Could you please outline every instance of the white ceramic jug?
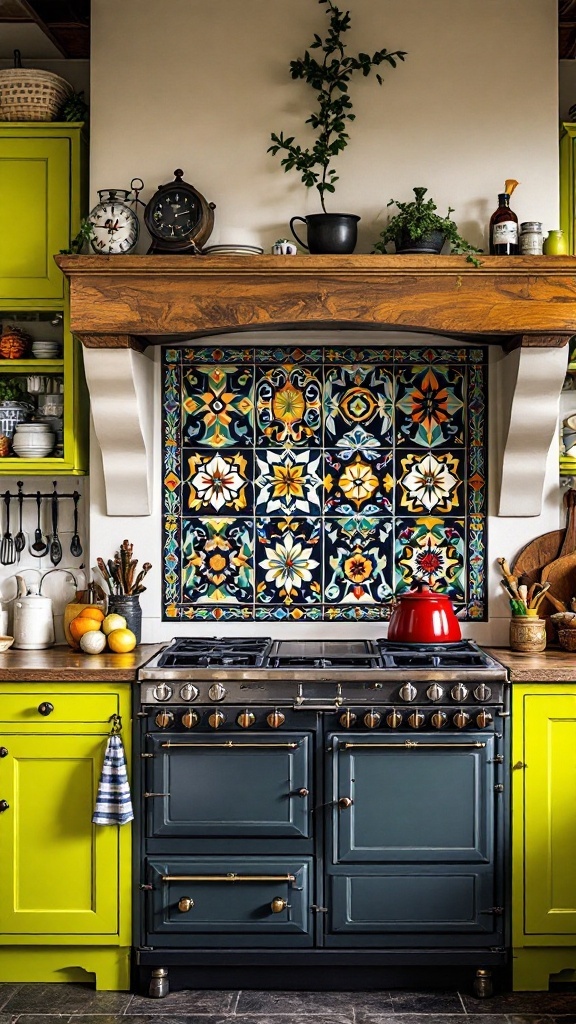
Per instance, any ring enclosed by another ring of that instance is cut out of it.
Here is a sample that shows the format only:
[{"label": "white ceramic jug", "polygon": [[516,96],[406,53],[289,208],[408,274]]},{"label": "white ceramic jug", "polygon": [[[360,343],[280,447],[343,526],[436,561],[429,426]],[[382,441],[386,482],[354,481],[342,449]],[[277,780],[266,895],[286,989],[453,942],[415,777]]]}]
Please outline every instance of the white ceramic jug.
[{"label": "white ceramic jug", "polygon": [[52,602],[50,598],[41,595],[38,591],[38,587],[35,583],[28,585],[22,576],[16,575],[18,588],[16,597],[14,601],[13,620],[14,648],[30,650],[37,649],[43,649],[53,645],[55,640]]}]

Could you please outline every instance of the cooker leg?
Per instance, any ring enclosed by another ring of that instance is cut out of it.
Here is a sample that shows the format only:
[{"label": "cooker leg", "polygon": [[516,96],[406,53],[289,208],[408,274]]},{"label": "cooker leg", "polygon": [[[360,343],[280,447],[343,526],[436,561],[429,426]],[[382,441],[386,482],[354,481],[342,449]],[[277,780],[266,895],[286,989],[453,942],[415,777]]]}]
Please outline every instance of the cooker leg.
[{"label": "cooker leg", "polygon": [[160,968],[152,970],[148,994],[150,998],[163,998],[169,993],[169,985],[168,970],[164,968]]},{"label": "cooker leg", "polygon": [[490,970],[484,969],[478,969],[476,972],[476,976],[473,985],[473,993],[478,998],[486,998],[492,996],[493,992],[492,973]]}]

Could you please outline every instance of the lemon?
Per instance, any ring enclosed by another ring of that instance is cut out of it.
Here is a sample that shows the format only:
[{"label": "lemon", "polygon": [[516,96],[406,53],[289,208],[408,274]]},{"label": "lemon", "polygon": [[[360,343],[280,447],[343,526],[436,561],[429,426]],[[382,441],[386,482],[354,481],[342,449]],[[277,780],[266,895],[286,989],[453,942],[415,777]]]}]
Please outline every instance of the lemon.
[{"label": "lemon", "polygon": [[116,613],[110,613],[102,620],[101,627],[105,635],[110,634],[113,630],[120,629],[125,629],[127,625],[126,619],[122,616]]},{"label": "lemon", "polygon": [[133,650],[136,646],[136,636],[130,629],[124,628],[117,628],[108,633],[108,645],[111,651],[118,653],[125,653]]},{"label": "lemon", "polygon": [[106,645],[106,636],[99,630],[90,630],[82,635],[79,641],[81,650],[89,654],[98,654],[102,652]]}]

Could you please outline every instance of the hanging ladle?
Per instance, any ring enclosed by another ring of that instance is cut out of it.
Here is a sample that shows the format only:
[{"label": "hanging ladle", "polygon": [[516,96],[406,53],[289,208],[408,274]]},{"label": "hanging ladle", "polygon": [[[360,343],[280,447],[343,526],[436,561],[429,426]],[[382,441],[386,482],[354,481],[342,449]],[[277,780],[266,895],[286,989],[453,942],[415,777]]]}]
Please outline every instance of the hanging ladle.
[{"label": "hanging ladle", "polygon": [[83,551],[79,535],[78,534],[78,504],[80,497],[79,492],[75,490],[73,493],[74,509],[74,531],[70,545],[70,553],[75,557],[80,557]]},{"label": "hanging ladle", "polygon": [[52,515],[52,537],[49,548],[50,559],[53,565],[57,565],[62,560],[62,546],[58,536],[57,528],[58,526],[58,495],[56,489],[56,480],[53,483],[54,488],[51,499]]},{"label": "hanging ladle", "polygon": [[23,481],[17,481],[18,492],[19,522],[19,529],[14,538],[14,544],[19,560],[20,554],[24,549],[26,545],[26,538],[22,528],[23,510],[23,503],[24,499],[23,490]]},{"label": "hanging ladle", "polygon": [[48,544],[44,542],[43,532],[41,526],[41,505],[42,499],[41,492],[37,491],[36,495],[37,511],[37,526],[34,533],[34,541],[30,547],[30,553],[35,557],[43,557],[48,551]]}]

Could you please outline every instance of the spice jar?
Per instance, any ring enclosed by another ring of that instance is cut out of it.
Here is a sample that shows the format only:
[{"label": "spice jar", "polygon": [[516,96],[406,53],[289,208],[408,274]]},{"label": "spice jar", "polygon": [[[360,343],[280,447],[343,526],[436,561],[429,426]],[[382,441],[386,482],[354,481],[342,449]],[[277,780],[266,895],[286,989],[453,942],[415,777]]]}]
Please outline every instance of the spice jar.
[{"label": "spice jar", "polygon": [[563,230],[559,229],[550,230],[543,244],[543,252],[547,255],[563,255],[567,254],[567,242]]},{"label": "spice jar", "polygon": [[519,247],[519,251],[521,255],[541,255],[543,252],[543,245],[542,222],[522,222],[520,226]]},{"label": "spice jar", "polygon": [[510,624],[509,644],[511,650],[528,653],[538,653],[544,651],[546,647],[546,620],[527,615],[523,616],[519,615],[511,617]]}]

